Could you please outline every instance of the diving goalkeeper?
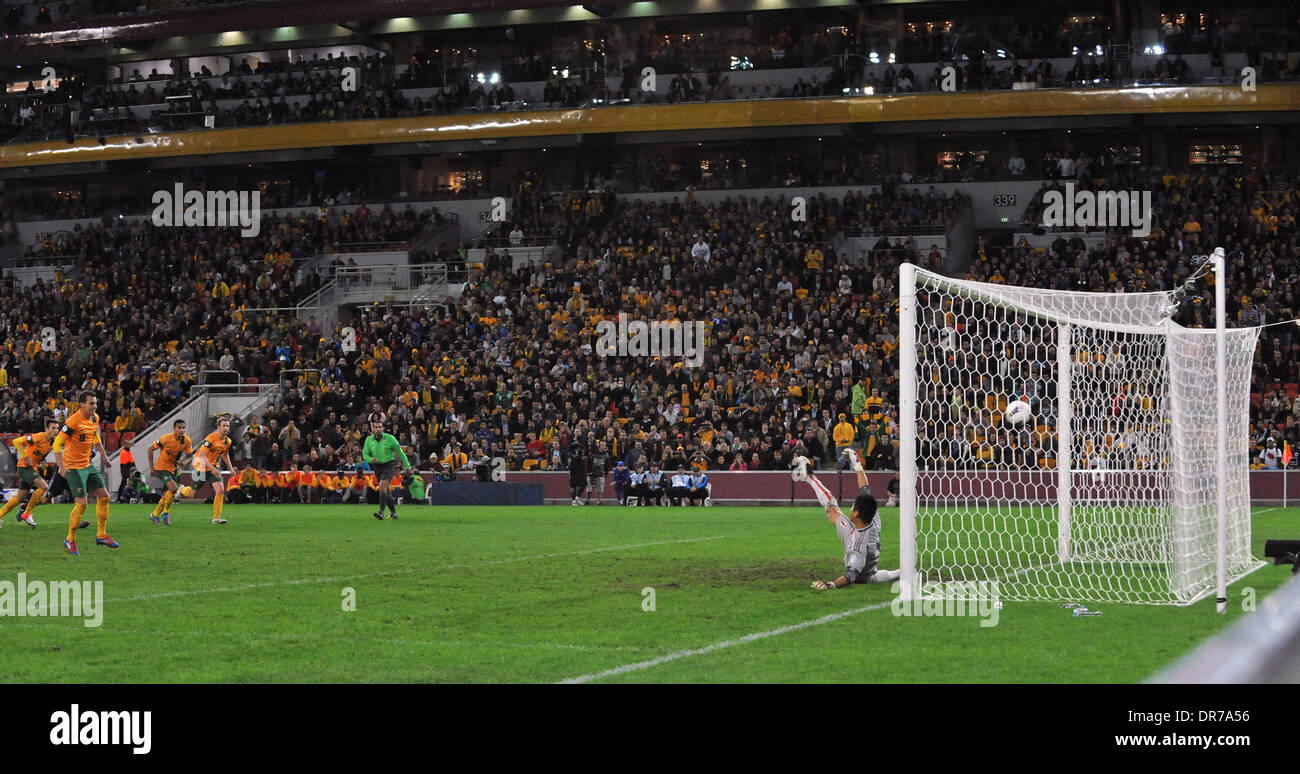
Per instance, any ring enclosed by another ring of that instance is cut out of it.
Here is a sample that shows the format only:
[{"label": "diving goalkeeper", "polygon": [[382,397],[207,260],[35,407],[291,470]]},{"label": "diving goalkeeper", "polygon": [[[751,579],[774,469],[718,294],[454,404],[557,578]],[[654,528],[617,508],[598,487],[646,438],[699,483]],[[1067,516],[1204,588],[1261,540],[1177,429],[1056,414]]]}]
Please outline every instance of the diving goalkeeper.
[{"label": "diving goalkeeper", "polygon": [[877,502],[871,492],[858,452],[850,448],[845,451],[857,476],[859,490],[850,513],[847,517],[840,508],[831,492],[808,470],[809,460],[800,454],[793,463],[813,490],[829,521],[834,525],[844,549],[845,574],[831,581],[814,581],[812,588],[818,590],[836,589],[855,583],[888,583],[899,578],[899,571],[877,570],[877,564],[880,554],[880,521],[877,509]]},{"label": "diving goalkeeper", "polygon": [[375,474],[379,484],[379,509],[373,516],[380,521],[384,518],[383,512],[386,506],[390,509],[390,519],[397,519],[396,501],[391,492],[391,483],[396,473],[396,459],[400,458],[404,471],[411,471],[411,464],[396,437],[385,432],[382,414],[377,414],[372,417],[370,424],[372,434],[366,437],[362,457],[371,467]]}]

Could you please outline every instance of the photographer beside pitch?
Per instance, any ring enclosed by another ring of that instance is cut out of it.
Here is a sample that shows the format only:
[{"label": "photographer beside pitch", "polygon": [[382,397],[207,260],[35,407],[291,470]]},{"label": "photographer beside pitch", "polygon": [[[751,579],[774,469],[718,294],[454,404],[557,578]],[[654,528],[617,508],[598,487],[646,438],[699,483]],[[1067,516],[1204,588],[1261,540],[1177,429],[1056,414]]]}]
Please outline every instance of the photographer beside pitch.
[{"label": "photographer beside pitch", "polygon": [[396,437],[384,431],[384,423],[380,415],[376,415],[370,421],[371,435],[367,436],[364,444],[362,456],[364,461],[372,466],[379,483],[379,510],[372,515],[378,520],[383,520],[385,507],[389,507],[391,519],[397,519],[396,502],[391,492],[391,481],[396,471],[396,459],[400,458],[404,471],[409,473],[411,465]]}]

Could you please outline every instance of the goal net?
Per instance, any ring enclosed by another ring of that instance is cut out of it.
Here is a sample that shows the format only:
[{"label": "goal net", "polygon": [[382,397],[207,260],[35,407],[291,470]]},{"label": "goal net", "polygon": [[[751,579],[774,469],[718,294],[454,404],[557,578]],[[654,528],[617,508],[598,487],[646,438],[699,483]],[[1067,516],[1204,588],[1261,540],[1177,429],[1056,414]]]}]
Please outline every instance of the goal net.
[{"label": "goal net", "polygon": [[[1091,293],[1032,289],[951,279],[907,265],[901,271],[901,389],[900,454],[902,567],[912,580],[903,592],[911,597],[958,596],[993,581],[1000,599],[1188,605],[1215,590],[1219,552],[1218,485],[1226,487],[1227,582],[1232,582],[1262,565],[1250,552],[1248,413],[1249,383],[1258,329],[1227,330],[1227,474],[1218,481],[1216,335],[1214,330],[1186,329],[1170,320],[1170,293]],[[1031,406],[1029,421],[1014,426],[1003,416],[1008,402],[1022,399]]]}]

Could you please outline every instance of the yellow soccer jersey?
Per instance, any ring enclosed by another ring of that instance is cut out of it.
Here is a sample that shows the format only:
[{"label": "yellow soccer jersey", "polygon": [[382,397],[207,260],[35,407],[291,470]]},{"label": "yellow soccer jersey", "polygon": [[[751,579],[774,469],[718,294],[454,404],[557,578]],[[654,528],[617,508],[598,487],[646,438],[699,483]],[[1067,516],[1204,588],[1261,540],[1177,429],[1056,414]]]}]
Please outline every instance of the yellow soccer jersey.
[{"label": "yellow soccer jersey", "polygon": [[214,431],[208,435],[195,453],[193,468],[200,469],[199,458],[205,459],[213,468],[218,468],[221,457],[227,453],[233,442],[232,438],[228,436],[223,440],[218,433]]},{"label": "yellow soccer jersey", "polygon": [[189,454],[193,452],[191,440],[187,434],[182,434],[181,438],[177,439],[174,433],[168,433],[157,440],[150,448],[161,451],[155,462],[155,469],[175,474],[178,460],[184,454]]},{"label": "yellow soccer jersey", "polygon": [[65,422],[56,439],[56,451],[62,448],[65,468],[72,470],[79,470],[89,467],[91,454],[95,445],[102,443],[99,431],[99,418],[97,414],[86,420],[79,411],[71,414]]},{"label": "yellow soccer jersey", "polygon": [[44,432],[24,436],[15,440],[15,445],[20,451],[20,457],[18,467],[36,469],[40,467],[53,447],[53,443]]}]

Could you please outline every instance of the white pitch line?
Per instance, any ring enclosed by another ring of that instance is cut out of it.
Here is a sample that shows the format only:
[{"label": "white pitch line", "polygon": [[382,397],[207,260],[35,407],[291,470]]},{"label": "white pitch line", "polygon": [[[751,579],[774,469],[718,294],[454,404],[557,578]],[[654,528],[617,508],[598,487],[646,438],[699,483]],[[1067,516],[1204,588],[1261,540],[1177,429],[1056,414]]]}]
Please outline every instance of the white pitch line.
[{"label": "white pitch line", "polygon": [[1256,510],[1252,511],[1252,516],[1258,515],[1272,511],[1279,510],[1281,506],[1272,507],[1260,510]]},{"label": "white pitch line", "polygon": [[666,663],[682,659],[705,654],[732,647],[839,620],[863,613],[889,607],[893,600],[824,616],[819,618],[766,631],[754,633],[735,639],[718,642],[701,648],[677,651],[653,659],[627,664],[600,672],[581,675],[559,681],[564,684],[579,684],[636,671],[647,669]]},{"label": "white pitch line", "polygon": [[[565,684],[575,684],[584,683],[629,672],[642,670],[680,659],[700,655],[735,646],[842,619],[862,613],[885,608],[892,604],[893,600],[829,615],[808,621],[713,644],[702,648],[678,651],[654,659],[625,665],[600,672],[565,679],[559,682]],[[1014,573],[1011,577],[1030,572],[1042,570],[1053,565],[1049,563],[1035,568],[1025,568]]]},{"label": "white pitch line", "polygon": [[[401,638],[367,638],[325,637],[311,634],[239,632],[198,630],[182,631],[118,629],[97,628],[104,633],[154,637],[167,636],[211,637],[229,639],[331,642],[357,644],[372,644],[423,647],[447,647],[468,646],[480,648],[549,648],[591,652],[636,652],[662,650],[667,648],[628,646],[595,646],[566,643],[534,642],[504,642],[461,640],[446,640],[420,641]],[[11,623],[7,626],[18,628],[42,628],[42,625],[27,623]]]},{"label": "white pitch line", "polygon": [[[364,578],[396,575],[430,571],[427,568],[408,568],[398,570],[343,576],[265,582],[239,586],[177,591],[139,595],[131,597],[105,600],[113,603],[216,593],[239,592],[281,586],[305,585],[346,581]],[[439,566],[434,571],[472,567],[478,567],[562,557],[577,556],[613,551],[630,550],[659,545],[691,543],[722,539],[726,536],[712,536],[699,538],[659,541],[570,552],[560,552],[506,559],[489,560],[477,563]]]}]

